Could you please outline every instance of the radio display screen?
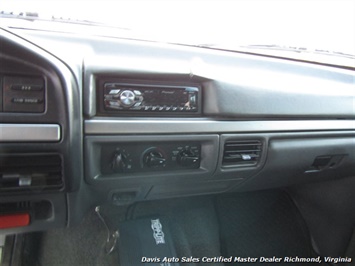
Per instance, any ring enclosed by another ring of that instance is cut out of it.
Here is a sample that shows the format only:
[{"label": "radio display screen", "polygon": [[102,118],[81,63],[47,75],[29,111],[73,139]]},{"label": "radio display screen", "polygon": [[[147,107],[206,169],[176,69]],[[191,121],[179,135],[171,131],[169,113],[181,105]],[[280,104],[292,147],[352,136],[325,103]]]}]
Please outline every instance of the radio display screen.
[{"label": "radio display screen", "polygon": [[154,90],[145,90],[144,93],[144,98],[143,102],[146,104],[167,105],[183,105],[188,102],[188,95],[190,94],[183,89],[178,89],[178,88],[173,90],[172,89]]}]

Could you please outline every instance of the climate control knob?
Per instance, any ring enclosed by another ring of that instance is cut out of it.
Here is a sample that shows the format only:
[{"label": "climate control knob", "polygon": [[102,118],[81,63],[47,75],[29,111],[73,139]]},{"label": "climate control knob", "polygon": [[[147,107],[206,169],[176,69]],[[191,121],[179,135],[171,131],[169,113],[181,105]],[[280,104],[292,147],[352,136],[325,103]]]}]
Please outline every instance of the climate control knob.
[{"label": "climate control knob", "polygon": [[181,151],[180,151],[177,157],[177,161],[180,165],[185,166],[189,166],[198,165],[200,160],[199,156],[197,156],[194,152],[189,149],[185,149]]},{"label": "climate control knob", "polygon": [[112,162],[112,168],[114,172],[122,172],[130,168],[131,168],[130,160],[129,159],[127,154],[123,151],[117,150],[115,154],[114,155]]},{"label": "climate control knob", "polygon": [[150,149],[152,150],[148,150],[143,157],[143,163],[144,165],[149,167],[152,168],[164,167],[166,162],[166,160],[164,157],[164,156],[159,150],[155,149]]}]

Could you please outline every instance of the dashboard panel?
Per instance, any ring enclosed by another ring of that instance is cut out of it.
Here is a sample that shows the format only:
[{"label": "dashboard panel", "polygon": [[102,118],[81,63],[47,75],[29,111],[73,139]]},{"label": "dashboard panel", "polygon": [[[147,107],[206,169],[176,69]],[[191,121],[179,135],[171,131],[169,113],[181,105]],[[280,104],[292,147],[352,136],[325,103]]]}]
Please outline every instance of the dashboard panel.
[{"label": "dashboard panel", "polygon": [[[1,89],[0,136],[0,215],[23,211],[32,217],[27,227],[3,229],[5,233],[32,231],[73,225],[79,222],[87,209],[105,202],[122,205],[138,201],[206,194],[266,189],[355,176],[355,72],[351,70],[289,60],[170,44],[94,36],[15,29],[1,31],[0,70]],[[24,162],[24,171],[8,167],[11,158],[17,158],[16,164]],[[17,188],[5,188],[5,184],[16,184]],[[53,180],[58,180],[57,186],[48,187]],[[63,51],[62,46],[70,47],[70,51]],[[38,170],[34,166],[42,163],[43,167]],[[30,158],[40,158],[30,164]]]}]

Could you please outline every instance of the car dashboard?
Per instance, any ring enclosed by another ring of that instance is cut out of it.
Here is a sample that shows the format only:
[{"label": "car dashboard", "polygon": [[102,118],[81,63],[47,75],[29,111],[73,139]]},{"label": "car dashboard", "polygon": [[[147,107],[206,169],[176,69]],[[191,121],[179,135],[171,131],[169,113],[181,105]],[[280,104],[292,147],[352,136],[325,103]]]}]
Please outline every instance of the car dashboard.
[{"label": "car dashboard", "polygon": [[355,175],[355,73],[353,69],[251,54],[156,42],[24,29],[1,29],[0,72],[0,216],[11,217],[19,213],[27,215],[27,220],[16,226],[3,226],[1,233],[8,234],[44,230],[78,224],[87,210],[104,203],[111,203],[121,206],[141,201],[230,192],[255,191],[344,178]]}]

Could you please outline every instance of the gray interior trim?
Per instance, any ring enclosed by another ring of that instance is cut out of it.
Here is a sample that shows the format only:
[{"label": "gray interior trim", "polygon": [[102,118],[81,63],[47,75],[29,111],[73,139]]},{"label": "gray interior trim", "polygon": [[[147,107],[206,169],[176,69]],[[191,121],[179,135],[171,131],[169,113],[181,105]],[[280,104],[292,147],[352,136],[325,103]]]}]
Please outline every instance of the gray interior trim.
[{"label": "gray interior trim", "polygon": [[40,142],[58,142],[61,138],[61,133],[60,126],[55,124],[0,124],[0,142],[33,142],[31,141]]},{"label": "gray interior trim", "polygon": [[323,120],[269,121],[215,121],[211,120],[181,119],[177,120],[167,119],[137,119],[125,120],[121,119],[113,120],[100,120],[86,120],[84,129],[86,134],[143,134],[190,133],[210,133],[233,132],[276,132],[299,131],[311,131],[334,130],[355,130],[355,120]]}]

